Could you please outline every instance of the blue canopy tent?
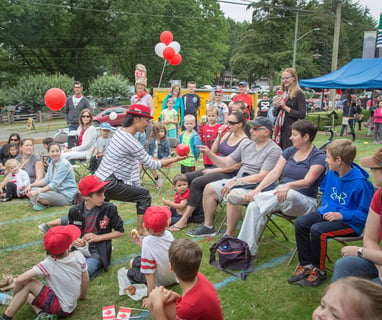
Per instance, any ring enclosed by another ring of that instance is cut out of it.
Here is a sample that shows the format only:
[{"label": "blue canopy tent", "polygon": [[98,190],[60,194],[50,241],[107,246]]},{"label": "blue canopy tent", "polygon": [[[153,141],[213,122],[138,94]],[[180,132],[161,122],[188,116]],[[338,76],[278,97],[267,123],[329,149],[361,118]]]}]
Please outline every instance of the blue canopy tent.
[{"label": "blue canopy tent", "polygon": [[298,81],[301,87],[328,89],[382,89],[382,58],[376,58],[374,59],[354,59],[339,69],[333,72],[317,78],[302,80]]}]

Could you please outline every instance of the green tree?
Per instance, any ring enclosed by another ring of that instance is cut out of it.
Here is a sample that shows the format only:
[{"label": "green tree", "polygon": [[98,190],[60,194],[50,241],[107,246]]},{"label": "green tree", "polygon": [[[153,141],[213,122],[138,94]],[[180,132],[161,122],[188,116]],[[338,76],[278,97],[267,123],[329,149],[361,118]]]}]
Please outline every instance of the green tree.
[{"label": "green tree", "polygon": [[128,80],[120,75],[115,75],[111,76],[101,76],[93,80],[90,84],[89,90],[92,95],[99,97],[112,97],[112,104],[114,104],[114,100],[116,96],[128,96],[130,92]]}]

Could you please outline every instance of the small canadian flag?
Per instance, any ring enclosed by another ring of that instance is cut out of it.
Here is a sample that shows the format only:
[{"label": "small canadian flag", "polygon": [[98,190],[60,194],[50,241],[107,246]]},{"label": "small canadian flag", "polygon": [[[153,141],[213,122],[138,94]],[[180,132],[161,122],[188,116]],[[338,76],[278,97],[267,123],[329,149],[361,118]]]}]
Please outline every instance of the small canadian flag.
[{"label": "small canadian flag", "polygon": [[107,306],[102,308],[102,312],[103,320],[114,320],[115,318],[115,306],[113,305],[109,306]]},{"label": "small canadian flag", "polygon": [[120,307],[117,317],[117,320],[125,320],[130,318],[131,313],[131,309],[123,307]]}]

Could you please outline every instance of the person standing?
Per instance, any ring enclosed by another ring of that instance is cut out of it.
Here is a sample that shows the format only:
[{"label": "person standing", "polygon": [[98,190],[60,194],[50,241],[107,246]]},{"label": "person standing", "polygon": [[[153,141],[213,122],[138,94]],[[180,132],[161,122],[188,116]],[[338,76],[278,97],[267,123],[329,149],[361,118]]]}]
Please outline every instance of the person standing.
[{"label": "person standing", "polygon": [[349,95],[346,102],[344,102],[343,106],[342,121],[342,125],[340,133],[340,136],[343,136],[344,132],[348,125],[349,125],[351,133],[354,135],[354,131],[355,115],[357,111],[356,105],[354,101],[354,97],[353,97]]},{"label": "person standing", "polygon": [[219,89],[218,89],[214,91],[214,93],[215,101],[213,101],[207,106],[210,107],[216,107],[218,111],[218,117],[216,121],[219,125],[225,124],[226,126],[229,112],[228,106],[223,102],[223,90]]},{"label": "person standing", "polygon": [[[196,120],[196,122],[194,130],[197,131],[197,113],[200,107],[200,96],[195,93],[196,85],[195,81],[188,81],[187,85],[189,92],[182,97],[183,101],[184,109],[184,115],[190,114],[194,116]],[[182,129],[185,130],[185,128],[183,125]]]},{"label": "person standing", "polygon": [[248,115],[248,119],[253,119],[254,117],[254,113],[252,107],[252,99],[250,95],[250,94],[247,93],[248,84],[249,83],[245,81],[241,81],[239,84],[239,92],[241,93],[235,96],[234,96],[230,104],[229,105],[230,108],[232,108],[232,103],[238,100],[244,102],[247,108]]},{"label": "person standing", "polygon": [[[68,126],[69,132],[77,130],[79,125],[79,117],[82,110],[86,108],[91,109],[91,107],[88,99],[82,96],[82,91],[83,87],[80,81],[75,81],[74,86],[74,95],[67,98],[66,103],[64,107],[64,114],[65,120]],[[75,146],[76,140],[75,136],[70,136],[69,134],[68,139],[68,147],[70,148]]]},{"label": "person standing", "polygon": [[276,118],[273,136],[273,140],[284,150],[292,145],[292,141],[290,140],[291,132],[291,125],[298,120],[304,119],[306,114],[306,102],[304,93],[299,86],[298,81],[298,76],[296,70],[292,68],[287,68],[282,73],[281,77],[283,96],[278,95],[274,99],[274,115]]},{"label": "person standing", "polygon": [[272,100],[268,98],[268,94],[266,92],[264,93],[263,94],[263,98],[259,101],[257,111],[257,117],[261,116],[263,117],[267,117],[268,115],[268,113],[272,105]]}]

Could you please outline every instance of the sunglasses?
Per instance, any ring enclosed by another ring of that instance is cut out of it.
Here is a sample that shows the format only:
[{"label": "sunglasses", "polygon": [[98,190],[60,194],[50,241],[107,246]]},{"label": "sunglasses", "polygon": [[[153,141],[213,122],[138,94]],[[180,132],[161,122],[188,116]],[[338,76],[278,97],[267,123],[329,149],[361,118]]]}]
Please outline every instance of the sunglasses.
[{"label": "sunglasses", "polygon": [[20,141],[17,139],[11,138],[10,141]]},{"label": "sunglasses", "polygon": [[82,118],[90,118],[92,116],[88,115],[82,115]]},{"label": "sunglasses", "polygon": [[227,121],[228,125],[232,125],[232,126],[237,124],[241,122],[229,121]]}]

